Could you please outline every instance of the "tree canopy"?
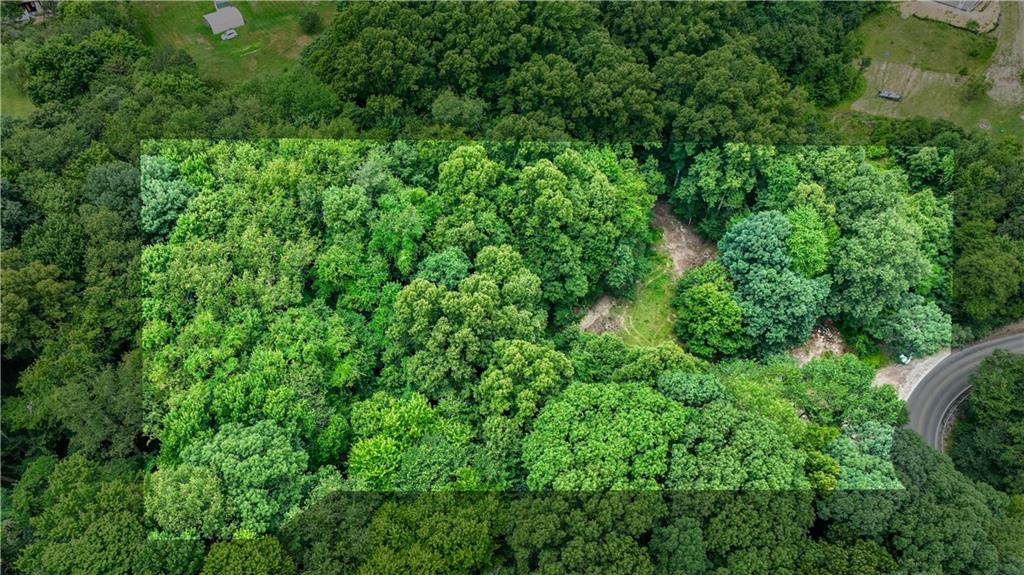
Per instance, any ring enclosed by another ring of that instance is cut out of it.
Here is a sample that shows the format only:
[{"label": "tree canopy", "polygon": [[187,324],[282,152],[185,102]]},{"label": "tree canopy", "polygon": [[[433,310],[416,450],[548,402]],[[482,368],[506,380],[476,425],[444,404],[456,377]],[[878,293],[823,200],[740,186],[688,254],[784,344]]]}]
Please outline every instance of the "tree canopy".
[{"label": "tree canopy", "polygon": [[[872,385],[875,369],[887,361],[972,341],[1024,314],[1024,173],[1020,144],[922,119],[829,119],[859,89],[860,23],[881,5],[866,3],[343,3],[318,26],[306,8],[274,7],[276,19],[316,36],[278,61],[265,51],[233,56],[260,61],[250,78],[213,80],[195,48],[166,46],[144,10],[122,3],[42,2],[55,15],[24,25],[16,2],[3,4],[4,102],[0,124],[3,399],[0,570],[13,573],[645,573],[1017,573],[1023,560],[1017,358],[999,353],[982,366],[947,459],[901,428],[908,416],[893,387]],[[663,293],[677,340],[649,347],[576,328],[588,305],[604,294],[628,302],[645,284],[658,235],[651,218],[657,197],[717,250]],[[840,327],[848,353],[798,363],[788,355],[826,318]]]}]

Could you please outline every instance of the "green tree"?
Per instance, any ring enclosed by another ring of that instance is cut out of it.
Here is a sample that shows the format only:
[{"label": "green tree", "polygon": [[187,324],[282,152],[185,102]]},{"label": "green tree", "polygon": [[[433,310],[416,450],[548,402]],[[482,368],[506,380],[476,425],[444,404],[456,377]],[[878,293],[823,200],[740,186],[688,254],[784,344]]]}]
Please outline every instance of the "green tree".
[{"label": "green tree", "polygon": [[892,460],[893,428],[886,424],[878,422],[867,422],[848,427],[828,446],[827,451],[839,463],[841,471],[839,475],[837,487],[842,490],[899,490],[903,487],[898,478]]},{"label": "green tree", "polygon": [[476,260],[476,272],[460,283],[457,290],[452,291],[422,279],[416,280],[404,288],[396,300],[394,318],[388,332],[393,345],[388,353],[398,361],[408,354],[408,358],[401,362],[405,381],[432,399],[465,396],[467,387],[485,368],[493,353],[493,342],[503,339],[537,340],[544,326],[545,318],[539,307],[541,292],[538,278],[524,267],[522,258],[509,247],[489,247],[482,249]]},{"label": "green tree", "polygon": [[15,564],[20,571],[30,573],[63,573],[128,574],[145,538],[142,491],[138,475],[125,465],[105,468],[79,455],[72,455],[56,464],[45,480],[45,488],[39,493],[37,502],[30,502],[29,509],[39,509],[30,519],[34,533],[32,542],[22,550]]},{"label": "green tree", "polygon": [[509,509],[509,531],[506,539],[516,571],[581,574],[599,572],[616,574],[654,574],[654,569],[644,539],[666,512],[661,493],[645,491],[629,491],[596,492],[580,490],[531,493],[514,498]]},{"label": "green tree", "polygon": [[145,501],[147,515],[165,532],[179,538],[230,539],[233,533],[230,529],[230,510],[224,496],[220,477],[212,467],[181,465],[158,470],[148,479]]},{"label": "green tree", "polygon": [[825,426],[840,427],[875,422],[889,426],[898,426],[907,423],[907,415],[892,386],[873,386],[874,371],[871,367],[851,354],[845,354],[837,357],[822,357],[813,359],[802,368],[799,378],[792,381],[788,394],[796,407],[811,421]]},{"label": "green tree", "polygon": [[481,462],[476,451],[469,443],[473,435],[471,427],[462,422],[443,417],[430,407],[423,396],[415,394],[403,399],[397,399],[380,391],[370,398],[353,406],[352,427],[355,440],[348,459],[349,478],[357,489],[426,491],[449,489],[470,490],[486,480],[481,475]]},{"label": "green tree", "polygon": [[824,224],[815,210],[808,206],[796,208],[787,212],[786,216],[792,229],[786,240],[789,255],[792,261],[793,269],[808,278],[812,278],[825,272],[829,261],[830,241]]},{"label": "green tree", "polygon": [[313,10],[308,10],[301,15],[299,22],[300,28],[303,33],[307,35],[312,35],[321,31],[323,26],[322,18],[319,13]]},{"label": "green tree", "polygon": [[141,176],[142,180],[141,193],[142,204],[141,213],[141,223],[143,232],[158,239],[164,238],[169,234],[179,215],[185,208],[188,202],[196,192],[192,185],[178,177],[177,167],[166,159],[159,157],[143,157],[141,161]]},{"label": "green tree", "polygon": [[733,285],[722,265],[716,261],[712,260],[686,273],[677,285],[673,301],[677,315],[674,332],[686,349],[703,358],[734,355],[745,350],[751,343],[742,324],[742,311],[733,294]]},{"label": "green tree", "polygon": [[1024,438],[1021,433],[1024,419],[1019,402],[1014,400],[1024,387],[1024,356],[997,351],[983,361],[978,371],[971,379],[972,388],[963,417],[955,424],[950,452],[956,466],[966,475],[1012,494],[1024,494],[1024,456]]},{"label": "green tree", "polygon": [[780,430],[771,423],[740,411],[727,402],[719,400],[704,406],[688,422],[671,450],[671,459],[666,485],[673,489],[705,491],[710,490],[780,490],[803,489],[808,485],[803,473],[805,455],[794,447]]},{"label": "green tree", "polygon": [[[773,67],[757,57],[749,43],[741,39],[697,55],[677,53],[662,58],[654,65],[654,73],[663,86],[663,98],[668,102],[673,138],[679,141],[718,143],[729,141],[744,141],[757,143],[780,142],[802,143],[803,138],[801,121],[807,116],[809,109],[802,91],[790,88]],[[722,86],[731,86],[727,91]]]},{"label": "green tree", "polygon": [[761,268],[767,268],[776,272],[783,272],[788,270],[791,264],[786,242],[791,232],[791,226],[784,215],[776,211],[768,211],[754,214],[741,220],[727,232],[720,242],[719,247],[721,253],[720,260],[730,276],[741,285],[747,283],[747,275]]},{"label": "green tree", "polygon": [[368,526],[366,535],[367,559],[356,572],[362,574],[393,573],[424,573],[428,574],[475,573],[493,568],[499,560],[499,535],[505,527],[501,498],[490,495],[454,494],[425,494],[386,502],[378,508]]},{"label": "green tree", "polygon": [[511,418],[519,427],[525,427],[533,420],[549,398],[559,393],[571,381],[573,374],[572,365],[564,355],[554,350],[527,342],[514,340],[503,340],[495,343],[493,358],[473,389],[474,398],[480,406],[481,415],[485,417],[501,416]]},{"label": "green tree", "polygon": [[698,220],[698,229],[713,238],[721,237],[730,218],[746,209],[756,187],[758,174],[757,166],[762,160],[761,155],[771,149],[737,143],[728,143],[723,146],[713,148],[697,153],[685,168],[685,174],[672,191],[671,199],[674,207],[689,221]]},{"label": "green tree", "polygon": [[655,388],[667,397],[689,407],[702,407],[716,400],[723,400],[729,397],[728,393],[716,377],[712,374],[677,371],[666,371],[658,378]]},{"label": "green tree", "polygon": [[834,250],[833,275],[833,307],[854,325],[863,326],[872,325],[886,310],[897,309],[904,294],[917,285],[929,268],[920,248],[920,229],[895,212],[889,211],[874,217],[861,217],[852,233],[839,239]]},{"label": "green tree", "polygon": [[[833,185],[829,190],[836,208],[836,221],[843,232],[859,232],[859,227],[865,220],[880,219],[888,221],[887,211],[898,208],[905,197],[909,195],[909,185],[905,174],[899,169],[883,170],[863,160],[863,149],[856,157],[847,152],[837,152],[831,157],[825,153],[818,160],[821,169],[835,170],[825,182]],[[846,175],[847,180],[843,182],[831,182],[831,178],[839,178]]]},{"label": "green tree", "polygon": [[824,312],[824,305],[829,293],[829,283],[827,279],[808,279],[788,270],[778,271],[770,267],[755,267],[737,290],[736,298],[742,311],[748,334],[755,343],[755,350],[764,356],[806,341],[814,325]]},{"label": "green tree", "polygon": [[470,260],[462,250],[452,247],[429,255],[420,262],[417,273],[415,277],[425,279],[433,283],[444,287],[450,290],[456,289],[460,281],[469,275],[471,264]]},{"label": "green tree", "polygon": [[30,54],[26,64],[28,74],[25,89],[36,104],[52,101],[66,101],[88,92],[89,85],[105,67],[131,65],[145,52],[142,43],[124,30],[103,28],[95,31],[78,41],[70,34],[65,33],[56,35],[45,42],[36,50]]},{"label": "green tree", "polygon": [[[310,476],[305,473],[309,457],[288,433],[266,419],[250,426],[226,424],[207,441],[193,444],[182,453],[182,464],[211,469],[220,481],[222,505],[217,503],[217,498],[211,491],[201,496],[194,506],[209,511],[209,517],[196,510],[190,520],[172,518],[188,509],[170,510],[154,507],[153,514],[171,521],[168,526],[181,524],[218,533],[243,531],[258,534],[274,530],[281,525],[287,515],[297,510],[302,502],[310,483]],[[180,505],[181,482],[192,483],[207,479],[210,473],[195,471],[174,471],[168,477],[160,476],[155,482],[154,503],[165,502],[173,506]],[[219,525],[215,522],[218,505],[229,511]],[[192,522],[201,519],[202,524]]]},{"label": "green tree", "polygon": [[140,174],[138,169],[128,163],[117,161],[92,167],[88,172],[83,185],[83,191],[89,203],[95,206],[108,209],[118,214],[126,221],[134,223],[138,221],[141,203],[139,191]]},{"label": "green tree", "polygon": [[8,359],[40,353],[43,342],[53,339],[61,322],[70,315],[76,300],[74,283],[61,279],[61,274],[57,267],[26,259],[20,250],[14,249],[2,252],[4,284],[2,303],[2,339],[5,355]]},{"label": "green tree", "polygon": [[988,323],[998,317],[1009,301],[1019,293],[1024,281],[1024,258],[1019,242],[1014,242],[1004,237],[997,236],[978,245],[971,243],[962,253],[955,262],[952,273],[952,286],[954,297],[958,299],[959,306],[966,318],[977,323]]},{"label": "green tree", "polygon": [[275,537],[267,535],[257,538],[213,543],[205,558],[201,573],[203,575],[240,575],[244,574],[263,575],[292,575],[297,571],[293,561],[285,552]]},{"label": "green tree", "polygon": [[942,348],[951,345],[952,335],[952,324],[949,315],[942,311],[934,302],[926,300],[917,294],[907,293],[901,298],[897,309],[887,316],[880,320],[880,326],[872,332],[880,340],[887,342],[895,353],[909,357],[930,355]]},{"label": "green tree", "polygon": [[527,485],[532,490],[595,490],[656,489],[666,473],[669,444],[679,435],[688,416],[687,410],[642,384],[576,384],[569,386],[560,396],[548,402],[535,421],[523,444],[523,460],[528,472]]}]

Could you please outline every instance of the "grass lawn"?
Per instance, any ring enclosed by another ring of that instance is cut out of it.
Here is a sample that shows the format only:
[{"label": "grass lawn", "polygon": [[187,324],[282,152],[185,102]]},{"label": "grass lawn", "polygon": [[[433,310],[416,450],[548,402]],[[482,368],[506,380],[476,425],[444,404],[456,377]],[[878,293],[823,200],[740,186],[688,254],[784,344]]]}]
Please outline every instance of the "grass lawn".
[{"label": "grass lawn", "polygon": [[0,43],[0,114],[12,117],[27,117],[34,108],[32,102],[16,80],[12,76],[6,67],[8,55]]},{"label": "grass lawn", "polygon": [[871,58],[874,64],[889,60],[932,71],[959,74],[963,69],[970,73],[983,71],[996,46],[996,39],[991,36],[972,33],[946,24],[914,17],[903,19],[894,8],[868,17],[859,30],[864,39],[864,55]]},{"label": "grass lawn", "polygon": [[[851,124],[856,113],[880,116],[899,117],[920,116],[951,121],[966,129],[979,130],[1024,142],[1024,105],[1003,105],[984,95],[970,102],[964,98],[969,77],[984,77],[996,48],[996,35],[1007,31],[1016,22],[1017,12],[1006,13],[999,27],[991,34],[983,35],[956,28],[946,24],[912,17],[904,20],[896,10],[887,10],[867,18],[858,31],[864,39],[864,56],[871,60],[864,73],[866,87],[862,95],[853,102],[838,107],[835,112],[839,126]],[[898,103],[876,97],[878,90],[889,90],[901,93],[904,99]],[[1020,6],[1004,7],[1016,11]]]},{"label": "grass lawn", "polygon": [[15,81],[9,79],[5,73],[0,80],[0,114],[6,116],[24,118],[28,117],[34,107],[31,101],[27,95]]},{"label": "grass lawn", "polygon": [[229,84],[242,82],[260,73],[283,71],[297,60],[303,48],[312,41],[312,37],[303,34],[299,27],[299,19],[304,12],[311,9],[320,13],[326,26],[335,12],[335,3],[329,2],[282,1],[255,0],[231,2],[245,18],[245,25],[237,29],[238,37],[227,41],[212,33],[202,16],[213,11],[213,2],[136,2],[132,6],[142,26],[147,43],[154,46],[170,46],[183,49],[195,60],[201,73]]},{"label": "grass lawn", "polygon": [[633,300],[619,304],[620,309],[612,310],[623,318],[623,327],[618,333],[628,346],[654,346],[664,343],[676,343],[672,330],[675,319],[675,313],[671,304],[675,283],[672,279],[672,262],[663,251],[659,241],[657,250],[651,256],[651,270],[637,287]]}]

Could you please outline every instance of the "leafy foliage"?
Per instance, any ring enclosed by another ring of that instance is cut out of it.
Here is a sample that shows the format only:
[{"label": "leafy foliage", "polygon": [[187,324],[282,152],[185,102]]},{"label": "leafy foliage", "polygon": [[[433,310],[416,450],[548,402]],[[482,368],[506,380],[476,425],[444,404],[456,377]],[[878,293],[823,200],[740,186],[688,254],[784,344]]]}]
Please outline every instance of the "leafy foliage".
[{"label": "leafy foliage", "polygon": [[734,355],[750,347],[750,340],[742,326],[743,312],[734,295],[734,287],[722,265],[716,261],[710,261],[698,268],[688,271],[677,285],[673,303],[677,311],[677,316],[674,331],[680,341],[690,352],[705,358]]},{"label": "leafy foliage", "polygon": [[952,438],[951,456],[958,468],[966,475],[1012,494],[1024,493],[1024,469],[1021,464],[1021,418],[1019,402],[1014,399],[1024,383],[1024,360],[1018,355],[997,351],[985,360],[971,380],[972,391],[967,400],[964,416],[955,425]]},{"label": "leafy foliage", "polygon": [[[826,312],[857,340],[880,340],[890,353],[926,354],[949,339],[967,342],[1024,311],[1020,147],[926,122],[876,119],[872,147],[787,145],[839,139],[810,103],[834,105],[856,90],[857,24],[875,5],[853,3],[345,4],[290,70],[229,87],[205,80],[185,51],[149,46],[136,11],[117,3],[62,2],[44,26],[4,26],[4,82],[21,83],[37,108],[24,119],[2,118],[2,198],[4,397],[2,569],[28,573],[556,572],[821,573],[1009,573],[1021,570],[1020,503],[970,479],[901,430],[906,414],[891,388],[872,388],[870,367],[849,356],[817,359],[803,367],[773,355],[802,340]],[[644,273],[656,194],[705,236],[721,240],[721,258],[687,274],[678,287],[679,337],[697,359],[675,344],[630,348],[614,335],[582,334],[572,328],[581,306],[602,292],[627,297]],[[1001,357],[975,382],[979,392],[953,447],[958,466],[1001,489],[1016,490],[1011,361]]]},{"label": "leafy foliage", "polygon": [[573,384],[542,410],[534,424],[534,429],[523,441],[523,460],[528,472],[527,485],[534,490],[553,489],[557,490],[652,489],[666,473],[669,443],[679,436],[688,413],[685,409],[641,384]]}]

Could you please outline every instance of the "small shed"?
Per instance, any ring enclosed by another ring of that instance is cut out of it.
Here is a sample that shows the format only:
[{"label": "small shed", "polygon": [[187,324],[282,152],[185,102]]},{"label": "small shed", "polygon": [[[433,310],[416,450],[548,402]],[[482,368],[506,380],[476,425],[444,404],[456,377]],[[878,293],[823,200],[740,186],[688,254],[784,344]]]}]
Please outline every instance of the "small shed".
[{"label": "small shed", "polygon": [[881,90],[876,94],[881,98],[894,101],[901,101],[902,97],[900,93],[895,92],[886,90]]},{"label": "small shed", "polygon": [[219,34],[228,30],[234,29],[244,25],[244,19],[238,8],[232,6],[228,6],[217,10],[204,16],[204,19],[210,27],[214,34]]}]

